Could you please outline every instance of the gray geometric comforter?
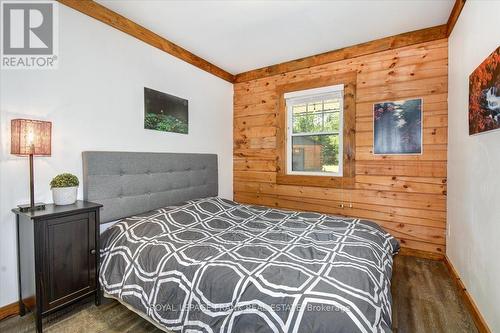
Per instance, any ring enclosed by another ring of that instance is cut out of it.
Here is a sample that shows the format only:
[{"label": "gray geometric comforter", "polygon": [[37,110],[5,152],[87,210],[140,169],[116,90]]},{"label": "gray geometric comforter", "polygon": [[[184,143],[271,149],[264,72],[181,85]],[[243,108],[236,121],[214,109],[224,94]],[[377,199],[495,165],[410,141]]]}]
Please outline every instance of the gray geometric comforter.
[{"label": "gray geometric comforter", "polygon": [[168,207],[121,220],[102,234],[100,281],[105,293],[117,298],[161,327],[178,332],[391,332],[391,302],[390,283],[392,271],[393,254],[399,250],[399,243],[376,224],[369,221],[311,213],[288,211],[240,204],[215,197],[190,201],[178,206]]}]

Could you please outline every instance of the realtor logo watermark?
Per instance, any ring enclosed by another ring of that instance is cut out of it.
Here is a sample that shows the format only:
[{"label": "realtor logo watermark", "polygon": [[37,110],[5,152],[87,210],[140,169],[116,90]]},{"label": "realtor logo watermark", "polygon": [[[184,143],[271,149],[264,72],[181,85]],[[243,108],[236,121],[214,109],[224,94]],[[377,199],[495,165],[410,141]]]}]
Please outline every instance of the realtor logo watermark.
[{"label": "realtor logo watermark", "polygon": [[56,69],[58,65],[58,3],[53,1],[1,1],[1,16],[2,20],[1,29],[1,69]]}]

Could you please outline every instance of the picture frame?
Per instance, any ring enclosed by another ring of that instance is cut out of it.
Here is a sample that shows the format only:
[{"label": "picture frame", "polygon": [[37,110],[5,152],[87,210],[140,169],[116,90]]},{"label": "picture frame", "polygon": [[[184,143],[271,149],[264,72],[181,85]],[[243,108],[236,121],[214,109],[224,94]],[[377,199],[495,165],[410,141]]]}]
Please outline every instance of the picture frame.
[{"label": "picture frame", "polygon": [[402,100],[378,102],[373,104],[373,155],[419,155],[423,154],[423,98],[411,98]]},{"label": "picture frame", "polygon": [[189,130],[189,125],[188,100],[152,89],[144,87],[144,128],[147,129],[183,134],[188,134]]},{"label": "picture frame", "polygon": [[476,135],[500,129],[500,46],[495,50],[469,75],[469,107],[468,111],[469,129],[469,135]]}]

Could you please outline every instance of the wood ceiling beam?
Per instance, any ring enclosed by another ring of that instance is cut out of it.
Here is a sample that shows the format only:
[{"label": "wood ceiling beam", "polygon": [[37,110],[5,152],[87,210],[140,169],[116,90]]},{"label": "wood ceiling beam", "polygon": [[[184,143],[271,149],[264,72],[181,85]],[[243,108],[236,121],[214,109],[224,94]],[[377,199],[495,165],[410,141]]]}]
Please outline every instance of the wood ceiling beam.
[{"label": "wood ceiling beam", "polygon": [[238,74],[235,77],[235,83],[244,82],[252,80],[276,75],[288,72],[307,68],[320,65],[361,56],[394,49],[430,41],[446,38],[447,29],[447,25],[441,25],[433,27],[414,31],[396,35],[372,41],[355,45],[324,53],[261,68]]},{"label": "wood ceiling beam", "polygon": [[449,17],[447,24],[447,37],[449,37],[456,23],[463,8],[465,4],[466,0],[456,0]]},{"label": "wood ceiling beam", "polygon": [[61,3],[80,12],[111,26],[154,47],[220,78],[232,83],[234,82],[234,75],[222,69],[198,56],[138,24],[115,12],[91,0],[57,0]]}]

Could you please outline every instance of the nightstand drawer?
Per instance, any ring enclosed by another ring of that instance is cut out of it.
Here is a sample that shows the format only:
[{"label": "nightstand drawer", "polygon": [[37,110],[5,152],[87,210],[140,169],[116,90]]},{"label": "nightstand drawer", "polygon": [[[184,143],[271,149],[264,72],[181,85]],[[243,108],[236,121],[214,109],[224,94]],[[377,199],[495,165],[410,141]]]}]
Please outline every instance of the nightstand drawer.
[{"label": "nightstand drawer", "polygon": [[44,270],[42,277],[43,306],[44,312],[50,310],[85,294],[95,291],[96,283],[96,224],[95,212],[89,212],[39,221],[43,226],[42,248],[44,249],[42,259]]}]

